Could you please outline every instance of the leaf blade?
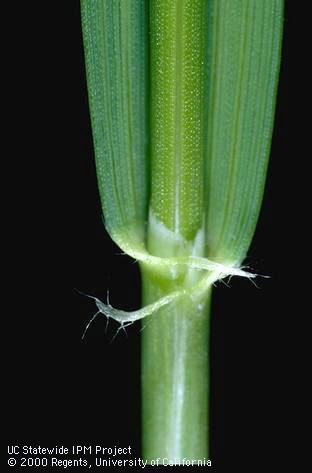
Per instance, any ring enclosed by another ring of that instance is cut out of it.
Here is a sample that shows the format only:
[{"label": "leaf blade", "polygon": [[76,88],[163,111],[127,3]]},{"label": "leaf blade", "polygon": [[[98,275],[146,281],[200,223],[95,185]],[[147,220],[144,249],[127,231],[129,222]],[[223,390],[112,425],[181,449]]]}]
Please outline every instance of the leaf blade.
[{"label": "leaf blade", "polygon": [[106,227],[113,238],[119,232],[128,232],[141,240],[143,239],[147,208],[148,178],[147,143],[147,8],[145,0],[81,0],[81,11],[87,78],[89,102],[92,126],[98,185]]},{"label": "leaf blade", "polygon": [[237,265],[242,262],[249,247],[257,222],[262,200],[272,134],[280,58],[283,9],[283,0],[265,0],[258,2],[251,0],[223,0],[219,1],[211,0],[210,5],[210,33],[209,37],[210,59],[210,81],[208,123],[208,157],[206,171],[206,203],[207,207],[206,234],[208,245],[207,256],[223,263]]}]

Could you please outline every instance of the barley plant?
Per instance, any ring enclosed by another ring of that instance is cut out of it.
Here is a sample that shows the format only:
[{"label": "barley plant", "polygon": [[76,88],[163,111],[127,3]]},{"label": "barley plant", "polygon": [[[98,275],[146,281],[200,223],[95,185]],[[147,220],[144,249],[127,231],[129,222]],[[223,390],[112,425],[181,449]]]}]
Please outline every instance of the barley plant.
[{"label": "barley plant", "polygon": [[157,458],[201,460],[209,457],[208,445],[209,423],[209,314],[212,289],[219,280],[233,276],[253,278],[255,274],[243,266],[255,229],[262,200],[271,142],[279,70],[283,15],[283,0],[81,0],[81,10],[89,100],[99,192],[107,231],[122,251],[136,259],[141,269],[143,302],[140,310],[128,312],[95,298],[98,311],[119,322],[122,327],[146,317],[150,319],[142,335],[141,365],[142,381],[142,456],[149,461]]}]

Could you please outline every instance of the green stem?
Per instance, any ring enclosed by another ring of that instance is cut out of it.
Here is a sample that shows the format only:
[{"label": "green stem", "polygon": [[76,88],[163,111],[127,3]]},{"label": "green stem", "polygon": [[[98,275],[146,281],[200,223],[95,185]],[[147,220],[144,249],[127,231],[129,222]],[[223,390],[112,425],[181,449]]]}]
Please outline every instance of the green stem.
[{"label": "green stem", "polygon": [[178,236],[188,240],[194,239],[197,232],[203,225],[204,171],[204,153],[206,133],[204,93],[208,92],[205,90],[207,16],[207,0],[150,0],[150,41],[151,87],[151,191],[150,214]]},{"label": "green stem", "polygon": [[[151,70],[151,192],[147,238],[147,246],[150,253],[162,257],[195,255],[205,256],[204,222],[204,201],[205,111],[205,82],[207,15],[207,0],[151,0],[150,6]],[[195,301],[189,296],[183,296],[160,310],[147,324],[142,333],[142,383],[143,457],[148,460],[160,458],[197,460],[208,458],[208,400],[209,304],[210,294],[206,294]],[[174,290],[190,288],[202,277],[202,272],[182,266],[169,268],[167,274],[156,274],[142,263],[143,304],[149,304]]]},{"label": "green stem", "polygon": [[[208,442],[209,372],[209,309],[211,291],[200,304],[196,304],[186,297],[161,309],[142,331],[142,401],[143,457],[148,461],[159,458],[176,459],[201,460],[209,458]],[[147,271],[143,271],[143,294],[144,304],[149,303],[164,294],[165,290],[160,288],[152,279]]]}]

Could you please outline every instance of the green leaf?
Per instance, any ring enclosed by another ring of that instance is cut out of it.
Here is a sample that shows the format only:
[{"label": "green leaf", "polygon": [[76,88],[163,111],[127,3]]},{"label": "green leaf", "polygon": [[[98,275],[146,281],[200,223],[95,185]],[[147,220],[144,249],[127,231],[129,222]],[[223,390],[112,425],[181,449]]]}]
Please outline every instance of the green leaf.
[{"label": "green leaf", "polygon": [[145,227],[147,207],[148,172],[147,149],[147,51],[148,47],[147,22],[147,3],[143,0],[81,0],[81,9],[89,101],[91,116],[98,184],[106,227],[113,239],[118,232],[126,233],[142,242]]},{"label": "green leaf", "polygon": [[209,52],[208,143],[208,158],[206,162],[206,203],[207,207],[206,236],[208,245],[207,256],[225,264],[239,265],[245,257],[253,236],[261,206],[271,142],[280,59],[283,15],[283,0],[208,0],[209,18],[208,36]]}]

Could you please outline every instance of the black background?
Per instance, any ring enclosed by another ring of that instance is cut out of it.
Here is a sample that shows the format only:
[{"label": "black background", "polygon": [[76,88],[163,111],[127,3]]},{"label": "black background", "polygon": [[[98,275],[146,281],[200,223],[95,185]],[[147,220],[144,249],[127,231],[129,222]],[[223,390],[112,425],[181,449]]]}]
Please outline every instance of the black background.
[{"label": "black background", "polygon": [[[131,445],[136,456],[140,454],[140,326],[136,323],[110,343],[117,327],[112,322],[106,334],[104,318],[99,317],[90,328],[85,339],[81,340],[84,327],[95,310],[93,302],[75,292],[75,288],[104,299],[109,288],[111,304],[129,310],[140,306],[140,284],[138,268],[128,257],[119,255],[120,251],[105,233],[97,190],[87,98],[78,1],[63,2],[34,2],[31,7],[21,5],[7,15],[10,33],[6,37],[9,64],[5,74],[11,88],[3,89],[3,98],[9,98],[10,104],[7,118],[9,147],[6,160],[10,169],[2,179],[8,188],[4,199],[8,220],[5,232],[9,240],[3,248],[4,303],[9,302],[3,313],[4,414],[7,418],[5,429],[8,444],[54,445],[73,444]],[[299,29],[294,3],[287,1],[286,6],[284,50],[270,166],[262,211],[247,263],[259,273],[269,275],[270,279],[258,279],[258,289],[246,280],[232,279],[230,288],[220,284],[214,293],[211,344],[211,457],[215,465],[244,465],[254,461],[260,464],[269,450],[274,451],[281,432],[282,402],[280,379],[284,370],[283,329],[285,310],[281,302],[283,248],[279,242],[288,232],[281,192],[285,187],[279,169],[287,167],[292,151],[290,139],[292,96],[291,72],[296,58],[294,39]]]}]

